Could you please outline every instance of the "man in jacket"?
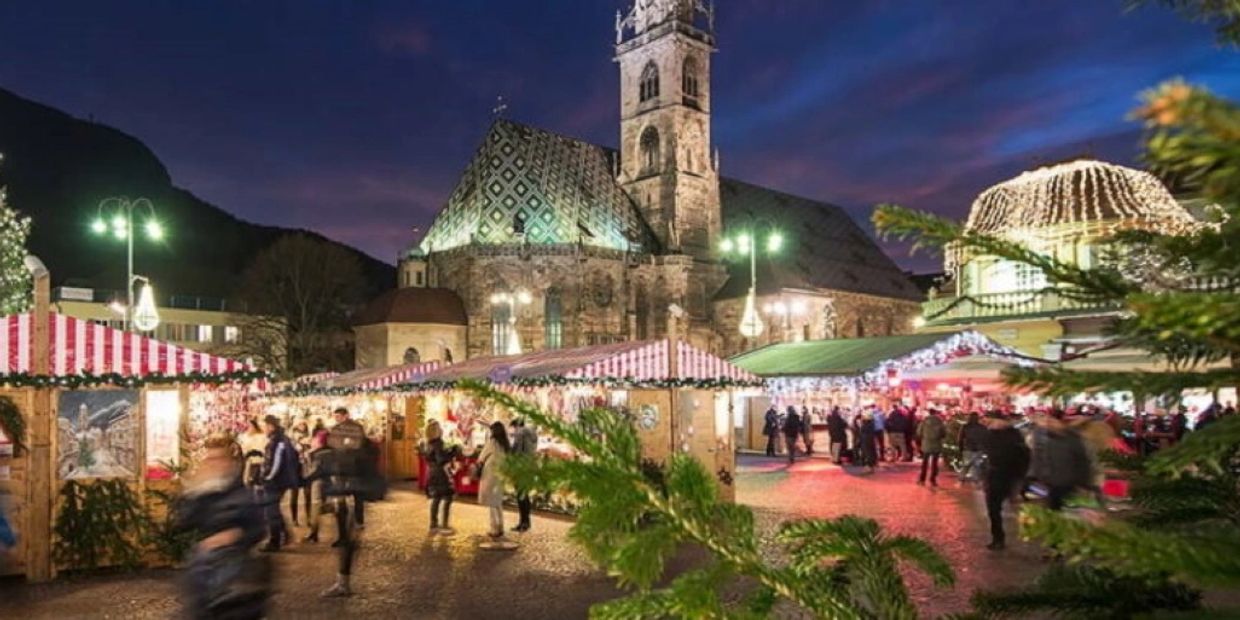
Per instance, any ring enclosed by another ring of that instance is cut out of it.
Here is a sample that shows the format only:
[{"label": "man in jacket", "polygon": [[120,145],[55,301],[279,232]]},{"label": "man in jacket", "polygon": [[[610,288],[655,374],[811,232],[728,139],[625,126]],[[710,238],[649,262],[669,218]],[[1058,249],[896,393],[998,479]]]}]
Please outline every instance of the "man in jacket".
[{"label": "man in jacket", "polygon": [[841,457],[843,450],[846,449],[848,423],[843,417],[838,406],[834,406],[827,419],[828,431],[830,442],[830,452],[832,460],[837,466],[842,464]]},{"label": "man in jacket", "polygon": [[765,417],[763,429],[763,433],[767,438],[765,454],[769,457],[776,457],[776,436],[779,432],[778,417],[778,413],[773,403],[765,413]]},{"label": "man in jacket", "polygon": [[282,498],[284,493],[299,484],[299,458],[297,452],[281,427],[279,418],[273,415],[267,415],[264,419],[264,426],[268,439],[262,466],[262,482],[264,497],[264,514],[268,525],[269,537],[268,541],[261,550],[267,552],[278,551],[288,538],[287,530],[280,508]]},{"label": "man in jacket", "polygon": [[928,468],[930,474],[929,478],[931,486],[937,486],[937,478],[944,437],[946,433],[945,424],[936,410],[930,410],[927,416],[920,426],[919,435],[922,448],[922,462],[918,484],[923,486],[926,482]]},{"label": "man in jacket", "polygon": [[907,436],[906,438],[908,420],[902,408],[895,407],[885,421],[885,426],[888,442],[893,452],[892,462],[899,462],[908,452]]},{"label": "man in jacket", "polygon": [[961,450],[961,466],[958,477],[961,483],[978,479],[983,461],[983,452],[988,432],[985,426],[980,423],[980,417],[978,413],[974,412],[969,414],[966,422],[961,428],[956,439],[957,444]]},{"label": "man in jacket", "polygon": [[[511,425],[513,432],[512,454],[532,458],[536,455],[538,439],[534,429],[525,425],[524,420],[517,418],[512,421]],[[519,487],[515,490],[519,513],[519,524],[512,529],[518,532],[528,531],[531,526],[530,516],[532,507],[528,489]]]},{"label": "man in jacket", "polygon": [[802,426],[801,419],[794,406],[789,406],[785,417],[783,430],[788,451],[788,462],[791,464],[795,462],[796,445],[797,437],[802,431]]},{"label": "man in jacket", "polygon": [[984,480],[985,486],[985,501],[991,529],[991,543],[986,547],[991,550],[1002,550],[1005,546],[1005,534],[1002,517],[1002,506],[1022,484],[1030,466],[1030,452],[1022,435],[1003,414],[996,412],[987,415],[989,431],[987,435],[984,450],[988,464]]},{"label": "man in jacket", "polygon": [[[334,507],[338,532],[338,540],[332,544],[339,549],[338,574],[335,584],[321,594],[325,597],[351,596],[351,570],[358,543],[356,531],[362,528],[363,505],[366,498],[363,494],[377,479],[376,451],[360,424],[350,418],[348,410],[342,407],[333,412],[336,423],[328,433],[327,445],[331,450],[331,474],[325,487],[325,493]],[[351,514],[347,500],[351,497],[354,503]]]}]

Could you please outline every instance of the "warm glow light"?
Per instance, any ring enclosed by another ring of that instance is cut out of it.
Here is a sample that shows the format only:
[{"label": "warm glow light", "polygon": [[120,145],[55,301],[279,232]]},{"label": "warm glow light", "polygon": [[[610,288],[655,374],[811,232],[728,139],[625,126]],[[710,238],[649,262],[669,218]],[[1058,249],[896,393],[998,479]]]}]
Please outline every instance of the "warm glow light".
[{"label": "warm glow light", "polygon": [[143,287],[139,295],[139,299],[137,305],[134,309],[132,320],[134,326],[141,331],[152,331],[160,324],[160,318],[154,301],[153,292],[153,287],[148,283],[144,283]]},{"label": "warm glow light", "polygon": [[739,328],[741,335],[747,338],[755,338],[763,333],[764,326],[755,307],[755,298],[754,291],[751,289],[747,297]]},{"label": "warm glow light", "polygon": [[781,315],[785,315],[788,313],[788,309],[787,305],[782,302],[775,302],[772,306],[772,311],[776,314]]},{"label": "warm glow light", "polygon": [[951,387],[948,383],[939,383],[936,387],[938,391],[943,392],[949,391]]},{"label": "warm glow light", "polygon": [[735,249],[735,245],[731,239],[726,238],[721,241],[720,245],[720,249],[724,254],[732,253]]},{"label": "warm glow light", "polygon": [[107,225],[105,221],[101,218],[97,218],[92,222],[91,227],[92,232],[101,235],[107,233]]},{"label": "warm glow light", "polygon": [[522,305],[531,304],[532,300],[531,294],[527,291],[523,290],[517,293],[517,299]]},{"label": "warm glow light", "polygon": [[922,316],[916,316],[912,321],[912,325],[914,329],[920,329],[926,325],[926,319]]},{"label": "warm glow light", "polygon": [[145,225],[147,236],[153,240],[159,240],[163,239],[164,231],[162,226],[157,220],[148,220]]},{"label": "warm glow light", "polygon": [[751,238],[747,233],[743,233],[737,237],[737,248],[739,253],[743,255],[747,255],[751,248]]},{"label": "warm glow light", "polygon": [[791,310],[793,314],[804,314],[806,310],[806,306],[805,301],[797,300],[792,302],[791,306]]},{"label": "warm glow light", "polygon": [[113,312],[119,315],[124,316],[126,313],[126,306],[118,301],[114,301],[108,304],[108,309]]},{"label": "warm glow light", "polygon": [[768,239],[767,248],[768,252],[773,253],[777,252],[781,249],[783,242],[783,238],[781,234],[777,232],[772,232]]},{"label": "warm glow light", "polygon": [[123,228],[114,228],[113,233],[116,239],[121,240],[126,239],[127,235],[127,229]]}]

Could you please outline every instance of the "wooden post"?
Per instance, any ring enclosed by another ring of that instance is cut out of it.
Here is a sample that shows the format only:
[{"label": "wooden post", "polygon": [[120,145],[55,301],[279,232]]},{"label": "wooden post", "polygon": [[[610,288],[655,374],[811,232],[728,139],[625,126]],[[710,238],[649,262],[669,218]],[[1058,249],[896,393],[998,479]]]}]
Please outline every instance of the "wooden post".
[{"label": "wooden post", "polygon": [[[26,509],[26,521],[23,533],[27,540],[26,575],[30,582],[44,582],[55,578],[55,566],[52,560],[53,508],[56,494],[52,447],[52,389],[40,388],[34,391],[33,406],[28,423],[29,445]],[[32,373],[36,375],[48,375],[50,368],[50,335],[49,331],[50,305],[50,279],[48,271],[36,257],[28,256],[25,263],[34,278],[34,296],[31,337]]]},{"label": "wooden post", "polygon": [[[668,379],[678,379],[680,374],[679,362],[680,322],[685,312],[679,305],[671,304],[668,309],[667,322],[667,328],[669,348],[669,374]],[[680,430],[679,389],[672,386],[669,390],[669,421],[671,426],[670,441],[671,442],[669,456],[676,453],[677,449],[676,441]]]}]

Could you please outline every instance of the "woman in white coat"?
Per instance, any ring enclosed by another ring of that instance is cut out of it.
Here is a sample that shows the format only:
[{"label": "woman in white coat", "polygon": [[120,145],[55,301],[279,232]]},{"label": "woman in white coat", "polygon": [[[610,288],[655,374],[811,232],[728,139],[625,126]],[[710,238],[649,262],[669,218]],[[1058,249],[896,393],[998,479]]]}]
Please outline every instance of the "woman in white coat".
[{"label": "woman in white coat", "polygon": [[499,538],[503,536],[503,507],[505,482],[502,470],[511,447],[504,424],[497,421],[490,426],[490,437],[478,458],[478,467],[482,469],[478,499],[479,504],[488,507],[490,516],[490,529],[488,535],[492,538]]}]

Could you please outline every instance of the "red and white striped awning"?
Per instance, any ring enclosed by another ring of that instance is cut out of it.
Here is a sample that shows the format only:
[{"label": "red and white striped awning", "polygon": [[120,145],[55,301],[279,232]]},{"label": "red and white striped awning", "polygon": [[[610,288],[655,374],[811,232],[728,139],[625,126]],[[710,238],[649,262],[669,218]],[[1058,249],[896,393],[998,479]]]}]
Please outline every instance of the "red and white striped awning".
[{"label": "red and white striped awning", "polygon": [[704,380],[725,379],[740,381],[758,381],[757,377],[716,356],[681,341],[677,350],[677,372],[672,376],[670,360],[670,342],[666,340],[628,342],[570,349],[548,350],[514,356],[497,356],[477,358],[442,368],[423,377],[424,381],[445,382],[466,379],[487,379],[497,373],[517,378],[562,377],[572,379],[628,379],[640,381],[657,381],[675,378]]},{"label": "red and white striped awning", "polygon": [[[61,314],[51,313],[49,326],[50,348],[50,375],[59,376],[87,373],[98,375],[112,373],[128,376],[141,376],[153,374],[175,375],[199,372],[219,374],[253,369],[245,363],[196,351]],[[32,372],[33,321],[31,314],[0,316],[0,373],[10,374]]]},{"label": "red and white striped awning", "polygon": [[441,367],[444,363],[437,361],[394,366],[390,367],[361,369],[329,377],[319,382],[321,388],[379,389],[393,385],[412,382],[418,380],[423,376]]}]

